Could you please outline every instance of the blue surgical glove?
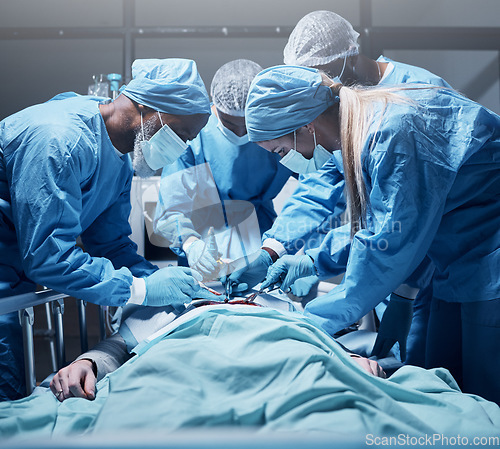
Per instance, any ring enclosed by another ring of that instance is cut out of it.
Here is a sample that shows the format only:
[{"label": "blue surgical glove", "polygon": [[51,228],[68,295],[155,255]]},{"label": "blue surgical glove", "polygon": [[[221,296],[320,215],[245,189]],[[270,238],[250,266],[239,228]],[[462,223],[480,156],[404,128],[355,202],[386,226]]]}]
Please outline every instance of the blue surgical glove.
[{"label": "blue surgical glove", "polygon": [[306,255],[286,255],[281,258],[268,269],[267,275],[265,281],[261,284],[261,289],[273,286],[274,285],[280,287],[283,292],[288,292],[292,284],[300,278],[316,275],[316,271],[312,258]]},{"label": "blue surgical glove", "polygon": [[290,289],[292,294],[298,297],[303,298],[309,294],[311,290],[319,281],[319,276],[313,275],[298,279],[291,285]]},{"label": "blue surgical glove", "polygon": [[224,286],[228,283],[228,293],[231,294],[248,290],[264,280],[268,269],[272,264],[272,259],[270,255],[266,250],[261,249],[256,252],[251,254],[245,259],[240,259],[233,265],[229,264],[229,269],[231,273],[221,277],[221,281]]},{"label": "blue surgical glove", "polygon": [[406,357],[406,342],[412,321],[413,311],[413,300],[402,297],[393,293],[392,292],[389,303],[384,313],[382,320],[380,324],[378,333],[371,355],[380,358],[386,357],[392,347],[398,341],[400,349],[401,361],[405,361]]},{"label": "blue surgical glove", "polygon": [[211,293],[200,285],[201,277],[199,274],[186,267],[167,267],[158,270],[145,279],[146,287],[146,294],[145,299],[142,305],[159,307],[169,305],[179,310],[183,308],[185,303],[189,303],[194,299],[204,299],[220,301],[221,297]]},{"label": "blue surgical glove", "polygon": [[218,275],[220,264],[216,262],[220,256],[215,239],[215,235],[208,236],[206,241],[198,239],[189,245],[185,250],[185,251],[190,268],[201,274],[204,280],[209,280],[216,279]]}]

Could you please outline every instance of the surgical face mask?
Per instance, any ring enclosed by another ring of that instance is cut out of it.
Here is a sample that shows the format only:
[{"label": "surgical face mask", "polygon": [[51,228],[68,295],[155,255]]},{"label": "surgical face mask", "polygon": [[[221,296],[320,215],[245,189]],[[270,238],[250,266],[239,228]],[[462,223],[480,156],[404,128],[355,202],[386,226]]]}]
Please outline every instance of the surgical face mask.
[{"label": "surgical face mask", "polygon": [[[152,170],[157,170],[171,164],[177,160],[182,153],[186,150],[188,146],[167,124],[163,125],[160,113],[158,113],[162,127],[148,140],[141,141],[141,146],[145,161]],[[142,124],[142,112],[141,114],[141,126]]]},{"label": "surgical face mask", "polygon": [[[313,153],[313,157],[308,160],[301,154],[294,149],[291,149],[279,162],[292,171],[299,174],[305,174],[313,172],[322,167],[331,157],[331,153],[320,145],[316,143],[315,131],[313,135],[315,147]],[[296,132],[294,132],[294,145],[296,149]]]},{"label": "surgical face mask", "polygon": [[249,138],[247,133],[242,136],[238,136],[232,131],[223,125],[219,118],[217,127],[228,141],[233,144],[237,146],[241,146],[244,145],[249,142]]}]

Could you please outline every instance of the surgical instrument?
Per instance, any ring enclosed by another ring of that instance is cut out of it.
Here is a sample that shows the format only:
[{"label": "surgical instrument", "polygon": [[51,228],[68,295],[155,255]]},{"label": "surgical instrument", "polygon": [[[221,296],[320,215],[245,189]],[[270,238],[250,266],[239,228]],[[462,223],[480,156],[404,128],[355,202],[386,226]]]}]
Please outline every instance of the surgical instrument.
[{"label": "surgical instrument", "polygon": [[225,293],[225,297],[224,302],[227,303],[230,299],[230,291],[231,285],[230,287],[230,282],[231,281],[227,280],[225,286],[224,285]]},{"label": "surgical instrument", "polygon": [[261,289],[256,292],[255,292],[245,299],[249,302],[251,302],[255,300],[257,296],[258,296],[264,293],[267,294],[280,288],[280,286],[274,286],[274,287],[267,289]]}]

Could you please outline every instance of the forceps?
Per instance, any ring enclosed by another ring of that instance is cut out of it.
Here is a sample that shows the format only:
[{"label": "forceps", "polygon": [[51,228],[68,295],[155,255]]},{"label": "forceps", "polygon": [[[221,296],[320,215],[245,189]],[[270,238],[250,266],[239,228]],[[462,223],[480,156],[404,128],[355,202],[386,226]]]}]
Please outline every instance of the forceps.
[{"label": "forceps", "polygon": [[229,291],[230,287],[230,283],[228,280],[225,285],[225,297],[224,302],[227,303],[230,299]]},{"label": "forceps", "polygon": [[261,289],[256,292],[255,292],[246,298],[246,301],[251,302],[253,302],[256,298],[258,296],[263,293],[267,294],[280,288],[280,286],[274,286],[274,287],[266,289]]}]

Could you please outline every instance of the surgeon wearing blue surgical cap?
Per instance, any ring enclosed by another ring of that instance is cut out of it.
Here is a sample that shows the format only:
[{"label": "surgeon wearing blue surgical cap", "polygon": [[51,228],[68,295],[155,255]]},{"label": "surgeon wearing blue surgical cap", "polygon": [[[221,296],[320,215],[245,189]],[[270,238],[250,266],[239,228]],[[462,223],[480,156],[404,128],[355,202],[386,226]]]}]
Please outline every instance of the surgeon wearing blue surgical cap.
[{"label": "surgeon wearing blue surgical cap", "polygon": [[[345,85],[394,85],[406,83],[424,83],[444,87],[451,87],[444,79],[423,68],[395,61],[383,56],[373,60],[360,53],[358,41],[359,34],[346,19],[332,11],[321,10],[308,13],[300,19],[293,30],[283,51],[284,64],[316,68],[324,71],[331,76],[337,76]],[[330,160],[317,170],[300,176],[297,189],[284,205],[282,211],[270,230],[265,233],[262,245],[272,250],[280,257],[286,254],[295,254],[298,250],[318,247],[329,230],[343,225],[346,206],[343,190],[345,185],[340,151],[334,151]],[[397,340],[402,358],[406,363],[421,364],[426,341],[418,336],[427,325],[431,285],[429,281],[435,268],[427,257],[422,263],[397,291],[401,295],[412,298],[418,293],[412,307],[398,296],[391,295],[390,314],[396,313],[398,317],[391,326],[387,326],[387,318],[381,325],[374,351],[378,355],[383,356]],[[327,267],[332,277],[343,274],[345,270],[345,254],[337,256]],[[308,294],[312,279],[294,285],[292,291],[302,297]],[[387,300],[376,307],[377,316],[381,319],[386,307]],[[410,319],[412,328],[405,346]],[[331,247],[332,256],[339,245]]]},{"label": "surgeon wearing blue surgical cap", "polygon": [[[279,66],[262,71],[252,82],[246,108],[247,127],[250,139],[269,151],[280,153],[284,159],[293,149],[307,160],[313,159],[319,144],[328,151],[341,148],[350,217],[351,239],[345,274],[340,286],[306,304],[305,314],[332,335],[357,321],[397,288],[427,256],[436,267],[432,279],[432,296],[425,359],[427,368],[442,366],[449,369],[465,392],[477,394],[500,403],[500,385],[497,380],[500,367],[500,213],[500,116],[453,91],[420,84],[397,88],[350,88],[332,80],[315,69],[292,66]],[[285,256],[271,266],[261,288],[275,284],[285,289],[300,278],[316,274],[322,277],[331,255],[330,247],[337,238],[345,239],[342,228],[331,231],[320,247],[301,256]]]},{"label": "surgeon wearing blue surgical cap", "polygon": [[[182,268],[167,268],[160,270],[136,253],[137,246],[129,239],[130,188],[134,169],[126,153],[135,152],[134,163],[143,176],[153,173],[163,164],[173,160],[181,153],[187,140],[193,139],[207,122],[210,110],[208,95],[193,60],[180,59],[136,60],[132,66],[133,78],[113,103],[104,98],[62,94],[45,103],[30,107],[2,120],[0,127],[0,298],[33,291],[38,284],[99,305],[122,306],[129,303],[180,308],[194,297],[213,296],[200,286],[189,270]],[[17,313],[0,315],[0,400],[15,399],[24,394],[22,364],[22,338]],[[80,235],[86,251],[75,244]]]}]

